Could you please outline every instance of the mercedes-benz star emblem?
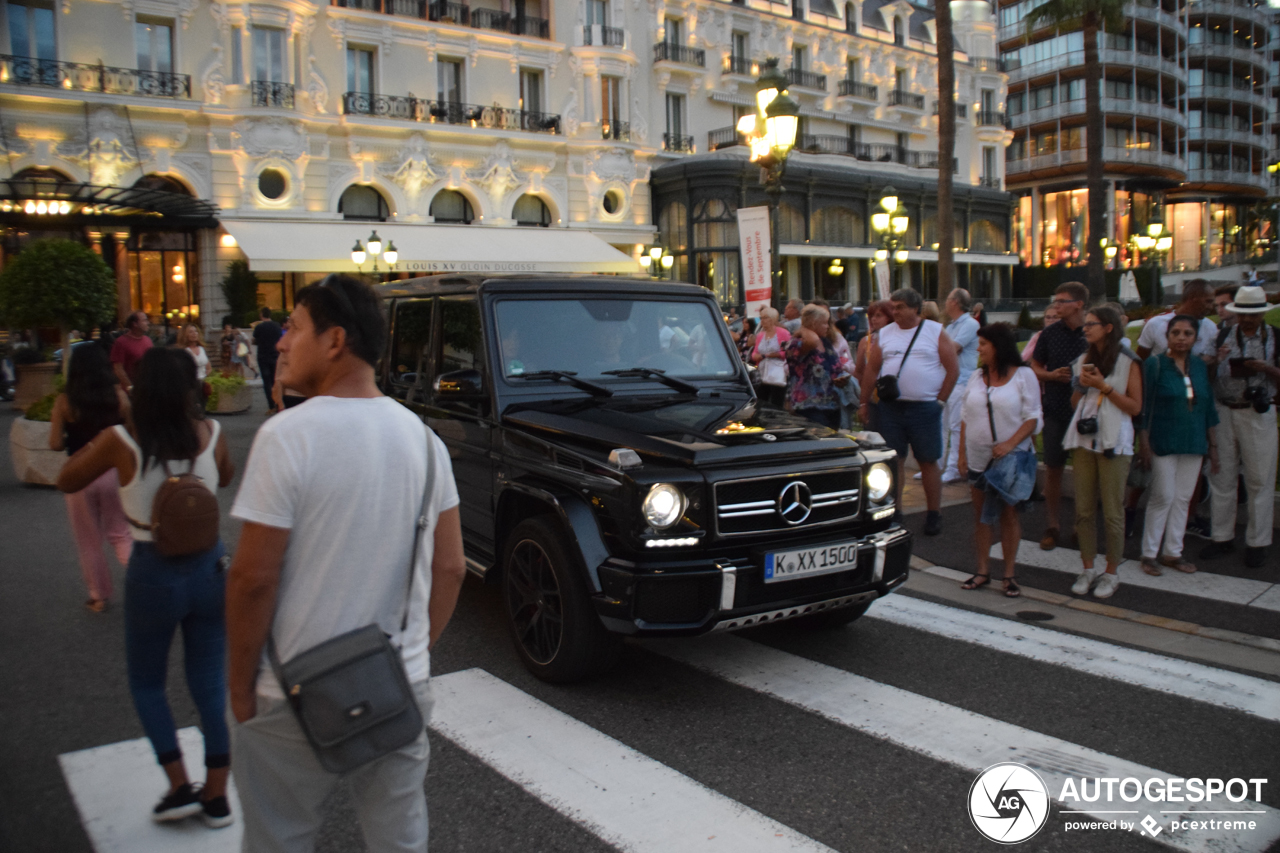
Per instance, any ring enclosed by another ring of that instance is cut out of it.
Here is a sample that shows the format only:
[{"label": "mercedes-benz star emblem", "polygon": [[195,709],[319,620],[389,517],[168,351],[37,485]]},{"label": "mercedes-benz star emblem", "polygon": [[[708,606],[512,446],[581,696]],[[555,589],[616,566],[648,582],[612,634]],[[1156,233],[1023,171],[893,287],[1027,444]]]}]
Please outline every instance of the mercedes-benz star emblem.
[{"label": "mercedes-benz star emblem", "polygon": [[803,481],[794,481],[785,486],[779,495],[777,503],[779,513],[786,522],[791,525],[796,525],[805,521],[811,513],[812,507],[812,494],[810,488]]}]

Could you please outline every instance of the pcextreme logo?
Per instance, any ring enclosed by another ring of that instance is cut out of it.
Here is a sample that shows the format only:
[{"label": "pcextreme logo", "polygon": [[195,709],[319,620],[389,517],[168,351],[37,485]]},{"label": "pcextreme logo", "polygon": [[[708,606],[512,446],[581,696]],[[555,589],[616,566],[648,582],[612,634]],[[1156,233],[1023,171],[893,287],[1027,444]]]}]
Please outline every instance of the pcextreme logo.
[{"label": "pcextreme logo", "polygon": [[980,833],[990,840],[1003,844],[1016,844],[1032,838],[1044,825],[1048,819],[1050,800],[1047,787],[1041,777],[1032,769],[1022,764],[1007,762],[994,765],[983,770],[974,781],[969,792],[968,807],[971,820]]}]

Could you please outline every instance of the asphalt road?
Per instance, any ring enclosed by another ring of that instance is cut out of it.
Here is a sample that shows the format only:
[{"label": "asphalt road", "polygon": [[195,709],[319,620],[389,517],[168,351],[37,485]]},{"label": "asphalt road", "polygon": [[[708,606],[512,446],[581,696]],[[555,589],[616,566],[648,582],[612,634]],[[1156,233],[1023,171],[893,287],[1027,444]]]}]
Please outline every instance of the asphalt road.
[{"label": "asphalt road", "polygon": [[[963,752],[968,735],[952,726],[962,711],[1180,777],[1271,778],[1260,799],[1267,809],[1280,809],[1280,725],[1273,715],[1250,713],[1191,698],[1191,687],[1158,690],[1089,670],[1054,664],[1005,649],[965,642],[870,615],[846,629],[814,635],[783,625],[743,633],[728,648],[752,661],[774,653],[800,670],[816,662],[831,684],[854,677],[912,693],[920,715],[889,731],[869,731],[676,660],[668,648],[650,643],[629,643],[617,670],[591,683],[567,687],[545,685],[525,673],[511,648],[496,591],[468,578],[454,621],[432,656],[435,677],[480,669],[549,707],[816,843],[841,851],[970,851],[996,848],[976,833],[965,806],[975,772],[908,745],[911,727]],[[59,754],[141,737],[124,678],[122,608],[100,615],[88,613],[62,499],[55,491],[21,486],[13,478],[6,445],[0,453],[0,649],[0,831],[0,851],[76,853],[92,849],[57,760]],[[499,773],[473,751],[434,733],[428,790],[433,851],[583,851],[647,848],[610,832],[570,803],[548,806],[521,772]],[[1042,831],[1024,845],[1026,850],[1153,851],[1169,848],[1129,831],[1066,832],[1057,806]],[[970,570],[966,507],[948,510],[946,536],[920,540],[922,554],[937,563]],[[339,788],[328,808],[320,851],[364,850],[346,792]],[[1158,607],[1186,619],[1213,616],[1199,604],[1146,591],[1121,589],[1114,602],[1129,608]],[[262,412],[222,419],[240,469]],[[197,724],[175,649],[170,694],[179,727]],[[1058,577],[1021,570],[1027,584],[1052,588]],[[710,849],[700,837],[671,842],[666,849]],[[1243,849],[1264,849],[1262,837],[1245,834]],[[238,525],[228,520],[224,539],[234,548]],[[676,817],[656,812],[646,818],[658,827]],[[1085,640],[1054,632],[1067,649]],[[219,496],[228,509],[235,486]],[[7,433],[11,414],[0,417]]]}]

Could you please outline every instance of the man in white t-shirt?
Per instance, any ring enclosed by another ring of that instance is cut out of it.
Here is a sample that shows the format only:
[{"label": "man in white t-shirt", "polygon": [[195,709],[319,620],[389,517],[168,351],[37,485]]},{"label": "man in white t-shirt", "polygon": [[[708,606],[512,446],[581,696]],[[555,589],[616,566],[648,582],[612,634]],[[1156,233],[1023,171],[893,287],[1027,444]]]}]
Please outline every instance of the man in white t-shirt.
[{"label": "man in white t-shirt", "polygon": [[[287,334],[279,345],[278,377],[309,400],[266,421],[257,434],[232,514],[245,522],[229,574],[227,596],[230,704],[237,723],[232,730],[232,761],[244,813],[244,851],[311,851],[322,820],[321,805],[340,777],[321,767],[296,721],[264,652],[270,634],[283,661],[352,630],[377,622],[399,648],[425,722],[430,717],[429,651],[452,615],[465,573],[457,494],[447,451],[416,415],[380,393],[373,372],[387,334],[376,294],[357,279],[336,275],[298,292]],[[424,788],[428,751],[425,727],[416,741],[346,774],[368,849],[427,851],[427,816]],[[416,554],[412,554],[417,520],[424,507],[426,523]],[[427,447],[433,455],[428,483]]]},{"label": "man in white t-shirt", "polygon": [[1161,354],[1167,350],[1167,332],[1169,323],[1176,315],[1187,315],[1193,317],[1200,322],[1199,333],[1191,352],[1212,365],[1216,360],[1216,343],[1217,329],[1213,322],[1206,318],[1215,310],[1214,289],[1205,279],[1191,279],[1184,284],[1181,302],[1170,312],[1151,317],[1143,327],[1138,339],[1137,354],[1144,360],[1152,354]]}]

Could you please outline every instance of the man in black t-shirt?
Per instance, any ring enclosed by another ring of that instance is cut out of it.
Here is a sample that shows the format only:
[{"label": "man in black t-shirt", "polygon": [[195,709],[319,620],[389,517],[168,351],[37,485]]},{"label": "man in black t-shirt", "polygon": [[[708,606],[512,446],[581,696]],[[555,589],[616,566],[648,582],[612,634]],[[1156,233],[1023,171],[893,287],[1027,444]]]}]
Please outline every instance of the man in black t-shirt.
[{"label": "man in black t-shirt", "polygon": [[272,396],[278,356],[276,345],[284,333],[281,327],[271,319],[271,310],[264,306],[260,311],[261,321],[253,328],[253,339],[257,347],[257,356],[264,389],[268,402],[269,410],[272,415],[277,411],[275,402]]},{"label": "man in black t-shirt", "polygon": [[1043,384],[1042,406],[1044,421],[1042,437],[1046,470],[1044,494],[1046,501],[1048,528],[1040,543],[1042,550],[1054,550],[1059,542],[1060,501],[1062,476],[1066,458],[1063,441],[1074,411],[1071,404],[1072,388],[1072,363],[1088,348],[1082,331],[1089,291],[1081,282],[1066,282],[1056,288],[1053,300],[1060,321],[1043,329],[1038,338],[1031,362],[1032,369]]}]

